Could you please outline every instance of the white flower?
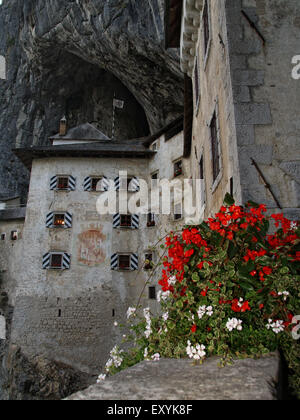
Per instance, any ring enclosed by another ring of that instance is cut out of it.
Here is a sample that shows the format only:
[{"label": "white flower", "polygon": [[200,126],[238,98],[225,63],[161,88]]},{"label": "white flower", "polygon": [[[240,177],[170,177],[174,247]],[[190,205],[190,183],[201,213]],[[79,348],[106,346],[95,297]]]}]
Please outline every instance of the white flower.
[{"label": "white flower", "polygon": [[266,324],[266,328],[269,330],[272,329],[272,331],[276,334],[278,334],[284,331],[284,321],[280,320],[274,321],[270,319],[269,318],[267,326]]},{"label": "white flower", "polygon": [[284,301],[286,301],[290,294],[288,291],[284,291],[282,292],[278,292],[278,296],[284,296]]},{"label": "white flower", "polygon": [[190,359],[199,360],[203,359],[206,355],[205,349],[207,348],[203,345],[198,344],[197,343],[195,347],[192,346],[190,341],[188,341],[188,345],[186,349],[187,355],[188,355]]},{"label": "white flower", "polygon": [[152,356],[152,360],[156,362],[160,360],[160,356],[161,357],[159,353],[157,353]]},{"label": "white flower", "polygon": [[199,306],[198,312],[197,310],[198,316],[200,320],[206,315],[210,317],[212,316],[214,312],[213,311],[213,307],[211,306],[207,307],[205,306],[201,306],[200,308]]},{"label": "white flower", "polygon": [[291,222],[291,230],[297,229],[297,222]]},{"label": "white flower", "polygon": [[171,292],[169,291],[165,292],[159,291],[157,296],[157,300],[160,304],[161,301],[165,302],[169,297],[171,294]]},{"label": "white flower", "polygon": [[168,284],[171,286],[175,285],[177,281],[176,277],[174,276],[172,277],[170,277],[168,281]]},{"label": "white flower", "polygon": [[145,348],[144,353],[144,359],[147,359],[148,355],[148,348]]},{"label": "white flower", "polygon": [[169,319],[169,313],[167,312],[163,314],[162,317],[165,322]]},{"label": "white flower", "polygon": [[226,328],[231,332],[236,329],[236,330],[241,331],[243,330],[242,323],[244,322],[235,318],[232,319],[228,319],[228,321],[226,325]]},{"label": "white flower", "polygon": [[130,307],[127,312],[127,319],[128,319],[133,316],[136,312],[136,308],[132,307]]},{"label": "white flower", "polygon": [[99,384],[105,380],[107,376],[106,374],[103,374],[99,375],[99,376],[97,380],[97,384]]},{"label": "white flower", "polygon": [[114,322],[114,326],[117,327],[118,327],[118,322]]},{"label": "white flower", "polygon": [[123,359],[121,356],[122,353],[124,353],[124,351],[119,349],[118,346],[115,346],[110,353],[110,358],[106,364],[105,368],[108,373],[110,369],[113,366],[117,368],[121,366],[123,361]]},{"label": "white flower", "polygon": [[206,308],[206,313],[210,318],[212,316],[214,312],[213,313],[213,308],[214,307],[210,306]]}]

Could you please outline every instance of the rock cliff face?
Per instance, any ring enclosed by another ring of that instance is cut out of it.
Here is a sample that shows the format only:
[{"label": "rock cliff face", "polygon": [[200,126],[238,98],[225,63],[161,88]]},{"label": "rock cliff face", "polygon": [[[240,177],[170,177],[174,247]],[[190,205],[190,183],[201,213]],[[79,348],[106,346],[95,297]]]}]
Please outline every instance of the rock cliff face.
[{"label": "rock cliff face", "polygon": [[11,152],[12,147],[47,143],[49,135],[56,134],[60,118],[66,113],[70,126],[93,121],[107,135],[111,135],[113,95],[125,101],[124,110],[117,110],[116,123],[116,137],[123,138],[143,136],[160,128],[182,112],[183,94],[183,85],[176,52],[164,51],[163,6],[164,0],[4,0],[0,10],[0,55],[6,56],[7,80],[0,83],[0,193],[26,192],[28,175]]}]

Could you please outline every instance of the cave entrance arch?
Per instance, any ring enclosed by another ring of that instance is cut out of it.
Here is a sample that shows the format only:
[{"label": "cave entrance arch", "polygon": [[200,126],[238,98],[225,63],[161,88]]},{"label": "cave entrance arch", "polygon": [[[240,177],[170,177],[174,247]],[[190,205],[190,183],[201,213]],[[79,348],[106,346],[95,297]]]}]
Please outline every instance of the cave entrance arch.
[{"label": "cave entrance arch", "polygon": [[113,97],[125,102],[123,109],[115,108],[115,138],[120,140],[144,137],[150,134],[149,126],[144,109],[125,85],[111,73],[85,61],[70,53],[62,52],[53,60],[46,60],[43,64],[43,70],[41,74],[43,88],[41,99],[45,117],[47,137],[57,133],[60,120],[64,114],[67,119],[69,129],[89,121],[110,138],[112,134]]}]

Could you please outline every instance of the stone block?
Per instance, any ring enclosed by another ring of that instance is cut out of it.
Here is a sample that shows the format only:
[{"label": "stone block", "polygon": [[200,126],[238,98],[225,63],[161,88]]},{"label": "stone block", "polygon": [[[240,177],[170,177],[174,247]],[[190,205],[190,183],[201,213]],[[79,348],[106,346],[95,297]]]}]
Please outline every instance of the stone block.
[{"label": "stone block", "polygon": [[290,161],[288,162],[282,162],[279,166],[283,171],[294,179],[298,182],[299,182],[300,178],[300,161]]},{"label": "stone block", "polygon": [[252,70],[235,70],[233,74],[233,83],[234,85],[251,86],[260,86],[264,84],[264,76],[265,72],[264,71]]},{"label": "stone block", "polygon": [[257,164],[270,165],[271,165],[273,156],[273,148],[272,146],[262,145],[253,145],[248,147],[246,146],[239,147],[238,151],[240,163],[243,164],[248,164],[249,161],[251,165],[251,159],[255,160]]},{"label": "stone block", "polygon": [[251,100],[250,90],[248,86],[242,86],[234,85],[233,88],[233,97],[234,103],[245,102],[250,102]]},{"label": "stone block", "polygon": [[238,125],[236,126],[237,140],[238,146],[246,146],[253,145],[255,142],[255,137],[254,126],[250,125]]},{"label": "stone block", "polygon": [[251,104],[238,104],[235,106],[236,124],[242,124],[246,125],[250,124],[257,125],[261,125],[272,124],[272,119],[271,110],[269,104],[249,103]]},{"label": "stone block", "polygon": [[107,379],[103,383],[92,386],[86,390],[70,396],[67,400],[189,400],[274,400],[279,399],[275,385],[279,383],[280,371],[280,355],[276,353],[258,360],[248,359],[236,360],[233,366],[219,367],[219,358],[209,358],[203,365],[194,366],[190,360],[163,359],[158,362],[143,362],[116,375]]}]

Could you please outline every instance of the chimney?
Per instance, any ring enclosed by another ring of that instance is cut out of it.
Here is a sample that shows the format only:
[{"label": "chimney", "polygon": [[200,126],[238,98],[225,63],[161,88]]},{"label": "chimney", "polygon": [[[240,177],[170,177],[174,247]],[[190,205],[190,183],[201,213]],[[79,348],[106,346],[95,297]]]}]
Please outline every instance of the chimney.
[{"label": "chimney", "polygon": [[67,121],[65,115],[60,121],[59,135],[61,136],[65,136],[67,133]]}]

